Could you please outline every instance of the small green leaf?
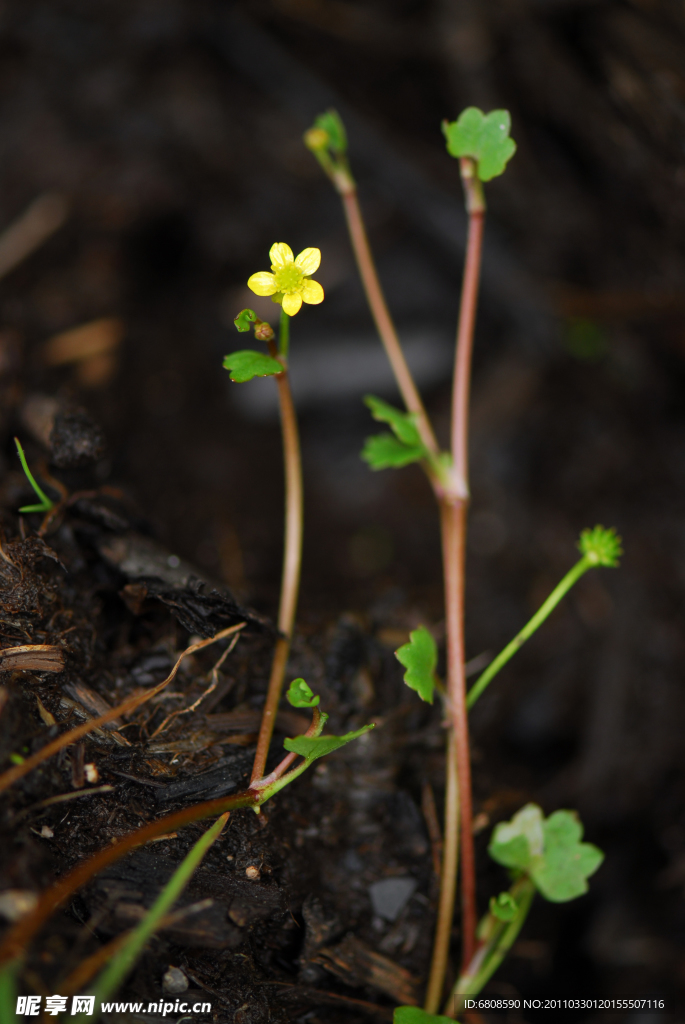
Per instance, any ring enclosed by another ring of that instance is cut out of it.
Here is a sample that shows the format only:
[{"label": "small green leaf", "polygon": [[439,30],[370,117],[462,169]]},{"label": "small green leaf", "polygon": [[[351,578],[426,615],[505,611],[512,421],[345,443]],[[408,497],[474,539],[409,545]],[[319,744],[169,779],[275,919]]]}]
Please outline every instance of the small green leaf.
[{"label": "small green leaf", "polygon": [[370,410],[374,419],[388,424],[398,439],[404,444],[411,447],[421,446],[422,442],[416,424],[416,415],[402,412],[384,401],[372,395],[367,395],[363,400]]},{"label": "small green leaf", "polygon": [[455,157],[472,157],[477,163],[477,173],[481,181],[488,181],[504,172],[506,164],[516,151],[516,144],[509,136],[511,120],[508,110],[495,110],[486,115],[479,108],[470,107],[463,111],[456,122],[443,122],[443,131],[446,137],[448,152]]},{"label": "small green leaf", "polygon": [[519,907],[516,901],[509,892],[505,892],[500,893],[497,897],[492,897],[489,904],[490,913],[496,918],[501,921],[508,922],[514,920],[518,912]]},{"label": "small green leaf", "polygon": [[250,309],[243,309],[234,319],[234,323],[238,331],[242,333],[249,331],[251,323],[255,323],[257,319],[256,313]]},{"label": "small green leaf", "polygon": [[543,815],[541,810],[536,804],[528,804],[517,813],[511,821],[498,824],[494,830],[488,849],[490,856],[496,861],[506,867],[526,871],[531,868],[534,858],[542,855],[544,847]]},{"label": "small green leaf", "polygon": [[435,671],[437,663],[437,649],[434,638],[425,626],[421,626],[410,633],[410,641],[399,648],[395,653],[396,657],[407,670],[404,675],[404,681],[407,686],[417,692],[421,699],[429,703],[433,703],[435,684]]},{"label": "small green leaf", "polygon": [[588,891],[587,878],[598,869],[604,858],[602,851],[592,844],[582,842],[583,828],[575,811],[559,810],[551,815],[544,823],[544,853],[543,862],[534,866],[530,876],[543,896],[551,902],[566,902],[576,898]]},{"label": "small green leaf", "polygon": [[340,748],[374,728],[374,724],[370,724],[343,736],[326,736],[312,737],[300,736],[292,739],[288,738],[283,742],[286,750],[297,753],[309,762],[311,762]]},{"label": "small green leaf", "polygon": [[372,470],[379,470],[389,468],[398,468],[419,461],[425,457],[426,451],[423,445],[410,447],[405,445],[389,432],[368,437],[360,456],[369,465]]},{"label": "small green leaf", "polygon": [[587,529],[582,532],[578,544],[579,550],[595,564],[610,567],[618,567],[620,558],[623,553],[620,537],[614,528],[605,529],[602,525],[598,525],[593,529]]},{"label": "small green leaf", "polygon": [[528,804],[509,822],[499,824],[494,830],[488,850],[493,859],[504,866],[528,874],[541,894],[551,902],[566,902],[588,892],[587,878],[595,872],[603,861],[604,854],[594,845],[581,842],[583,829],[576,812],[561,810],[544,819],[540,808],[534,804]]},{"label": "small green leaf", "polygon": [[294,707],[304,708],[307,707],[311,708],[319,705],[320,700],[320,696],[315,696],[313,692],[304,679],[299,678],[292,681],[286,695],[288,702]]},{"label": "small green leaf", "polygon": [[347,139],[345,127],[338,113],[333,108],[317,116],[315,120],[315,127],[324,131],[328,134],[330,147],[336,155],[342,155],[346,153],[347,149]]},{"label": "small green leaf", "polygon": [[394,1009],[393,1020],[393,1024],[454,1024],[453,1019],[440,1015],[432,1014],[416,1006],[401,1006]]},{"label": "small green leaf", "polygon": [[23,448],[17,437],[14,438],[18,455],[24,472],[30,484],[40,501],[40,503],[21,507],[18,511],[23,514],[27,514],[35,512],[47,512],[54,508],[54,503],[42,490],[37,483],[28,465]]},{"label": "small green leaf", "polygon": [[257,376],[263,377],[283,372],[283,365],[275,359],[253,350],[241,350],[229,354],[224,358],[223,365],[230,373],[231,379],[237,382],[246,382]]}]

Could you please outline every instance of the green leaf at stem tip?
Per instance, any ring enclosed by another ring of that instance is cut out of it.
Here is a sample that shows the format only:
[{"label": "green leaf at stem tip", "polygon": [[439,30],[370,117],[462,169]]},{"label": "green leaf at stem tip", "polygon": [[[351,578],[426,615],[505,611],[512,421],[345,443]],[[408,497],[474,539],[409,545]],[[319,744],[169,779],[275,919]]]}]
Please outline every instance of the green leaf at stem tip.
[{"label": "green leaf at stem tip", "polygon": [[347,148],[347,139],[345,127],[338,113],[333,108],[317,116],[315,120],[315,127],[324,131],[328,134],[330,148],[338,155],[346,154]]},{"label": "green leaf at stem tip", "polygon": [[516,901],[509,892],[505,892],[500,893],[497,897],[492,897],[489,903],[489,909],[491,914],[500,921],[508,922],[514,920],[518,912],[519,907]]},{"label": "green leaf at stem tip", "polygon": [[370,410],[374,419],[388,424],[397,438],[404,444],[411,447],[422,445],[421,439],[416,424],[416,418],[415,414],[404,413],[382,400],[372,395],[368,395],[363,398],[365,403]]},{"label": "green leaf at stem tip", "polygon": [[475,107],[469,107],[463,111],[456,122],[443,122],[443,130],[447,140],[447,151],[454,157],[472,157],[477,163],[477,173],[481,181],[488,181],[504,172],[506,164],[516,151],[516,144],[509,136],[511,120],[508,110],[494,110],[487,114]]},{"label": "green leaf at stem tip", "polygon": [[422,625],[410,633],[410,641],[395,651],[395,656],[406,669],[404,676],[404,682],[410,688],[416,691],[422,700],[432,704],[434,696],[435,684],[435,671],[437,663],[437,648],[433,637],[426,627]]},{"label": "green leaf at stem tip", "polygon": [[574,899],[588,891],[587,878],[595,872],[603,861],[604,854],[594,845],[581,842],[583,829],[576,812],[565,810],[556,811],[545,820],[541,810],[536,804],[528,804],[518,812],[510,822],[500,823],[494,830],[488,850],[494,860],[506,867],[529,875],[539,892],[551,902],[564,902]]},{"label": "green leaf at stem tip", "polygon": [[299,678],[292,681],[286,695],[288,702],[294,707],[304,708],[308,707],[310,708],[318,706],[320,701],[320,696],[315,695],[304,679]]},{"label": "green leaf at stem tip", "polygon": [[423,445],[415,446],[407,446],[390,433],[383,433],[367,438],[360,457],[369,465],[372,470],[380,470],[388,468],[399,468],[421,460],[426,456],[426,450]]},{"label": "green leaf at stem tip", "polygon": [[256,314],[252,309],[243,309],[234,319],[234,323],[238,331],[242,333],[250,331],[250,325],[258,320]]},{"label": "green leaf at stem tip", "polygon": [[257,376],[262,377],[282,373],[284,368],[281,363],[271,357],[254,350],[241,350],[229,354],[224,358],[223,365],[229,372],[232,380],[236,382],[246,382]]},{"label": "green leaf at stem tip", "polygon": [[594,529],[587,529],[581,532],[578,547],[582,554],[595,564],[610,567],[618,567],[620,558],[623,554],[621,538],[614,528],[607,529],[598,524]]},{"label": "green leaf at stem tip", "polygon": [[374,728],[374,724],[368,724],[357,730],[341,736],[323,736],[315,737],[299,736],[292,739],[285,739],[284,746],[286,750],[296,753],[305,758],[306,762],[311,762],[338,749]]},{"label": "green leaf at stem tip", "polygon": [[394,1009],[393,1020],[393,1024],[454,1024],[453,1019],[440,1015],[433,1014],[415,1006],[401,1006]]},{"label": "green leaf at stem tip", "polygon": [[598,869],[604,858],[602,851],[592,844],[582,842],[583,828],[575,811],[559,810],[551,815],[544,823],[545,847],[543,864],[535,867],[532,873],[533,882],[545,898],[553,902],[566,902],[588,892],[587,878]]}]

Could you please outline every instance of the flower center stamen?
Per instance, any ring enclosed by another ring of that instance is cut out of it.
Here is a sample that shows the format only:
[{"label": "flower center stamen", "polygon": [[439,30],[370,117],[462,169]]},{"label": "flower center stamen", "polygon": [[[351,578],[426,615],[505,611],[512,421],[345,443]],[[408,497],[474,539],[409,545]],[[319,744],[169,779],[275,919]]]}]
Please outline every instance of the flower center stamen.
[{"label": "flower center stamen", "polygon": [[302,271],[293,263],[274,271],[274,274],[278,290],[285,293],[297,290],[302,284],[304,275]]}]

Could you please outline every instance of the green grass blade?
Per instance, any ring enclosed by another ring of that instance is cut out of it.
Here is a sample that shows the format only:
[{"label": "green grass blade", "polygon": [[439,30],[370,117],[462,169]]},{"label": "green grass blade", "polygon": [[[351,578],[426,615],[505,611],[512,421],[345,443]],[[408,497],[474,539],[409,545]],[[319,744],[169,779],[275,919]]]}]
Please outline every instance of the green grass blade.
[{"label": "green grass blade", "polygon": [[40,500],[41,504],[32,506],[24,506],[19,512],[40,511],[49,511],[54,507],[54,503],[47,496],[38,485],[30,470],[21,444],[16,436],[14,439],[21,464],[24,472],[35,493]]},{"label": "green grass blade", "polygon": [[113,995],[131,969],[146,943],[159,926],[161,921],[178,898],[209,849],[219,836],[228,818],[228,814],[224,814],[204,834],[191,849],[174,873],[148,912],[125,944],[115,955],[108,966],[99,977],[92,991],[95,996],[95,1005],[94,1016],[78,1015],[75,1024],[93,1024],[99,1013],[101,1003]]}]

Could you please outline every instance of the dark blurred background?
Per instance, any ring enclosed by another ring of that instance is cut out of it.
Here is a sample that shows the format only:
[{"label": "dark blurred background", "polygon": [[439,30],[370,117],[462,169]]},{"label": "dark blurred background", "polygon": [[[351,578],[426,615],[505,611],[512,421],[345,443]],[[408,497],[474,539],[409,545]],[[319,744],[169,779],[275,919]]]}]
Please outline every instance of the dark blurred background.
[{"label": "dark blurred background", "polygon": [[[469,657],[500,648],[572,563],[579,529],[599,522],[619,528],[627,552],[621,570],[593,572],[484,698],[474,716],[480,802],[502,785],[534,795],[548,807],[579,806],[593,839],[612,851],[586,902],[562,911],[557,929],[585,920],[580,955],[615,978],[676,987],[685,982],[685,831],[683,645],[685,466],[685,6],[672,0],[214,0],[7,0],[0,10],[0,222],[8,226],[39,195],[58,192],[70,209],[61,229],[0,282],[5,376],[21,359],[22,375],[4,390],[5,473],[17,404],[35,389],[74,397],[102,420],[110,448],[101,476],[129,490],[163,541],[270,615],[275,612],[281,555],[282,477],[275,391],[270,380],[235,386],[221,367],[222,354],[245,345],[231,321],[253,298],[244,285],[250,273],[267,268],[271,243],[321,247],[325,302],[293,320],[292,373],[301,420],[307,499],[301,628],[312,633],[350,609],[390,636],[425,620],[440,630],[441,586],[436,511],[418,468],[372,475],[357,455],[373,425],[360,399],[369,391],[398,400],[355,273],[338,200],[300,138],[317,112],[335,105],[348,125],[352,163],[389,302],[442,441],[446,441],[451,364],[465,226],[457,168],[444,149],[439,123],[469,105],[509,108],[518,150],[505,175],[488,186],[487,241],[474,373],[468,624]],[[48,339],[86,324],[89,341],[77,356],[57,357]]]}]

